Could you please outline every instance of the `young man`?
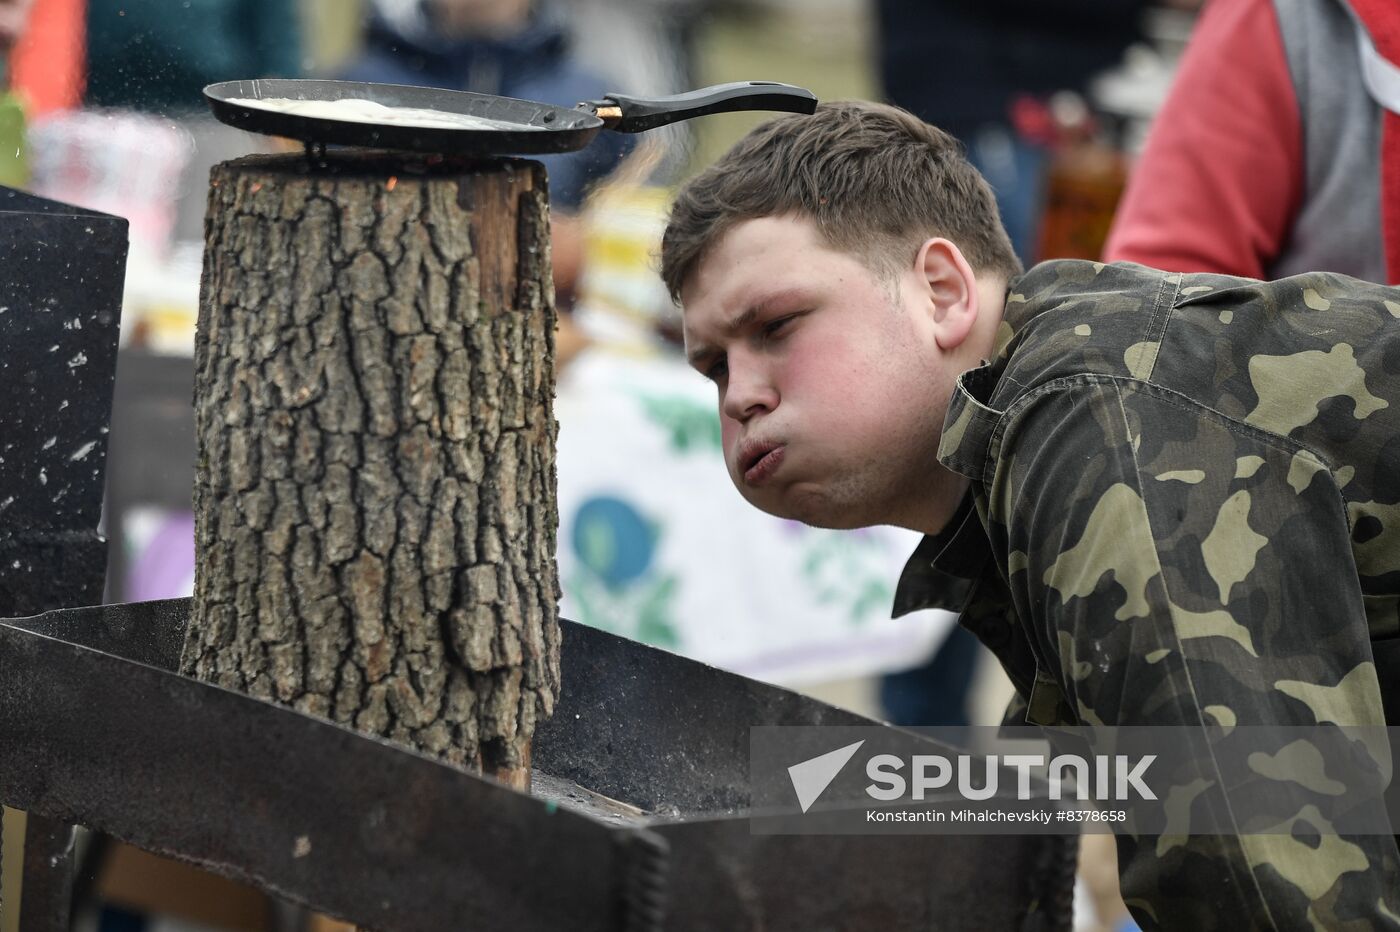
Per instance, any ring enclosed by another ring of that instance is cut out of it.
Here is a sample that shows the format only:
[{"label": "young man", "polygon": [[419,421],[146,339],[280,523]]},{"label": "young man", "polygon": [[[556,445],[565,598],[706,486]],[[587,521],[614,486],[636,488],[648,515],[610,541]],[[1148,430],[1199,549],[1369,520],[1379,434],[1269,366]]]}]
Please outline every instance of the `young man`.
[{"label": "young man", "polygon": [[[929,534],[908,565],[896,597],[896,612],[934,606],[963,610],[963,622],[997,655],[1024,701],[1016,713],[1032,723],[1102,725],[1376,725],[1384,723],[1382,682],[1395,686],[1400,610],[1400,291],[1323,273],[1271,283],[1074,261],[1046,262],[1023,275],[998,220],[991,192],[946,134],[890,106],[844,102],[761,126],[679,193],[663,243],[662,275],[682,306],[691,364],[717,384],[726,464],[739,491],[759,509],[827,528],[895,524]],[[1391,836],[1340,837],[1305,821],[1292,833],[1119,839],[1123,895],[1144,928],[1400,928],[1400,862]]]}]

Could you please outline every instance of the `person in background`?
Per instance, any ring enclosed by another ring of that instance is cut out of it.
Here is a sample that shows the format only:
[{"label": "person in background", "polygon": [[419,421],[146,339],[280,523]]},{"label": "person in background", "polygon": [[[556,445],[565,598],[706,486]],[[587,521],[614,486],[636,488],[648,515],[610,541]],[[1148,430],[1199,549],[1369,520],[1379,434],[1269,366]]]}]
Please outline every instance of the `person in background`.
[{"label": "person in background", "polygon": [[[74,108],[80,103],[84,78],[85,0],[6,0],[0,3],[0,54],[6,56],[7,89],[22,98],[26,118],[31,120],[49,113]],[[0,150],[0,159],[9,154]]]},{"label": "person in background", "polygon": [[[1138,38],[1144,0],[947,0],[934,5],[918,0],[878,0],[879,68],[885,99],[949,133],[965,145],[968,159],[993,188],[1003,224],[1017,255],[1027,266],[1034,261],[1049,150],[1039,142],[1025,137],[1014,124],[1013,110],[1035,110],[1049,94],[1066,89],[1082,91],[1092,77],[1118,63],[1126,47]],[[880,695],[889,721],[905,725],[967,725],[967,700],[980,652],[974,637],[956,627],[934,656],[923,665],[884,677]]]},{"label": "person in background", "polygon": [[1004,225],[1022,262],[1032,261],[1047,152],[1042,145],[1021,136],[1013,122],[1013,111],[1063,90],[1084,91],[1091,78],[1119,63],[1125,49],[1140,37],[1139,22],[1148,0],[946,0],[932,5],[918,0],[879,0],[879,68],[885,99],[953,135],[966,146],[968,158],[993,188]]},{"label": "person in background", "polygon": [[1331,271],[1377,282],[1400,283],[1400,91],[1400,7],[1389,0],[1213,0],[1202,13],[1165,106],[1155,120],[1116,217],[1103,257],[1110,261],[1126,260],[1175,271],[1210,271],[1256,278],[1278,278],[1306,271]]},{"label": "person in background", "polygon": [[[549,0],[375,0],[361,56],[339,75],[346,80],[432,86],[531,100],[571,107],[581,101],[600,97],[606,90],[604,78],[578,65],[570,53],[569,36],[558,10]],[[601,133],[584,151],[541,157],[548,173],[553,217],[553,254],[556,289],[560,307],[568,307],[584,252],[576,217],[591,186],[612,172],[631,148],[631,138],[620,133]]]}]

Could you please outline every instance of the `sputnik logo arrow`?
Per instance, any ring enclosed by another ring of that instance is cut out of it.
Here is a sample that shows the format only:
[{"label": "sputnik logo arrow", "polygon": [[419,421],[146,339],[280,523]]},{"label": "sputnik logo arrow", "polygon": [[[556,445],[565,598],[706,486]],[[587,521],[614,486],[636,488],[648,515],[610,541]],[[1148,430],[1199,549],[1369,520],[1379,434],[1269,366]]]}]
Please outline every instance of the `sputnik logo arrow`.
[{"label": "sputnik logo arrow", "polygon": [[802,811],[806,813],[810,807],[820,796],[864,743],[863,740],[788,767],[788,771]]}]

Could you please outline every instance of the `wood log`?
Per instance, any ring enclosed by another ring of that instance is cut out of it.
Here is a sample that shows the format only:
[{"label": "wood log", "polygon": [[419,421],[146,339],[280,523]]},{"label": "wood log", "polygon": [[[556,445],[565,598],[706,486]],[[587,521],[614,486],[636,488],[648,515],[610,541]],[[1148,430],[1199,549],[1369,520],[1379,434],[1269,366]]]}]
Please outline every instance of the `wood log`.
[{"label": "wood log", "polygon": [[195,360],[195,406],[198,458],[195,492],[197,566],[192,616],[181,667],[189,675],[321,716],[528,788],[529,744],[536,722],[551,714],[559,687],[553,332],[555,328],[544,170],[538,163],[510,160],[466,163],[333,153],[317,161],[299,155],[254,156],[220,164],[212,170]]}]

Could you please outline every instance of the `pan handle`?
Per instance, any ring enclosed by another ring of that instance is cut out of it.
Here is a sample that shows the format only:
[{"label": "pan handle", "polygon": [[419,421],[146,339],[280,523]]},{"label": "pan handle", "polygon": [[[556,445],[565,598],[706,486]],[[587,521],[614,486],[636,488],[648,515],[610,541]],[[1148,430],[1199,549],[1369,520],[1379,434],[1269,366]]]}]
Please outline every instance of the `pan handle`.
[{"label": "pan handle", "polygon": [[709,114],[737,111],[779,111],[811,114],[816,109],[817,99],[806,89],[783,83],[752,81],[716,85],[677,95],[651,98],[609,92],[603,100],[580,105],[591,109],[603,118],[607,128],[620,132],[635,133]]}]

